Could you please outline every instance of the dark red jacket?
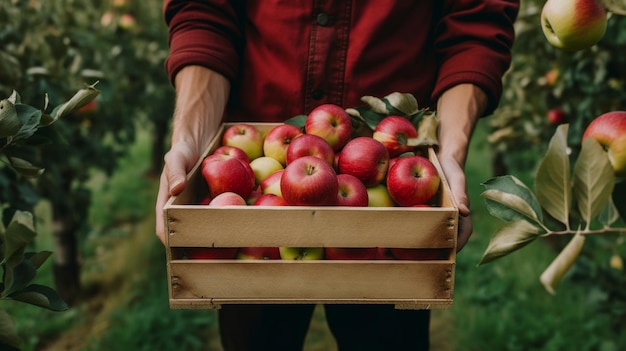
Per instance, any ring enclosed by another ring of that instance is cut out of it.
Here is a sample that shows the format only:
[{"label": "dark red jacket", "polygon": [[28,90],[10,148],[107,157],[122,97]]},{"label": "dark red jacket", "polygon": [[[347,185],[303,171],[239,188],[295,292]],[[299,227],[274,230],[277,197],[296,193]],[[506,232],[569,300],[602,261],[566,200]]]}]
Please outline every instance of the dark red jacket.
[{"label": "dark red jacket", "polygon": [[205,66],[222,74],[230,80],[233,87],[230,103],[226,115],[228,120],[277,122],[307,112],[321,103],[335,103],[347,108],[362,105],[360,98],[365,95],[382,97],[394,91],[414,93],[421,107],[432,107],[441,93],[451,86],[461,83],[473,83],[483,88],[489,97],[489,113],[497,106],[502,90],[502,76],[510,65],[510,51],[514,37],[513,23],[517,15],[520,1],[491,0],[425,1],[391,0],[323,1],[273,0],[240,1],[212,0],[164,0],[165,21],[169,27],[171,53],[165,65],[171,80],[183,66],[194,64]]}]

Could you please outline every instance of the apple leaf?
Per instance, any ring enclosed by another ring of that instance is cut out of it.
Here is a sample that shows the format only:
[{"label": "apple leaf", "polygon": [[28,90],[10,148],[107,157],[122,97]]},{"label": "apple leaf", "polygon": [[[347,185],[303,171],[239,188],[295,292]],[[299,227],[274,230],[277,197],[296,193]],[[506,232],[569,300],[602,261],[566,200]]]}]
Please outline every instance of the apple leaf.
[{"label": "apple leaf", "polygon": [[439,120],[435,113],[424,113],[418,124],[418,137],[409,141],[409,145],[422,146],[434,146],[439,145],[438,132]]},{"label": "apple leaf", "polygon": [[394,92],[384,97],[383,100],[386,104],[387,109],[390,115],[411,116],[419,112],[418,102],[412,94],[408,93],[404,93]]},{"label": "apple leaf", "polygon": [[488,212],[493,215],[506,221],[523,220],[528,220],[538,224],[542,222],[542,215],[541,208],[533,192],[517,178],[511,175],[507,175],[490,179],[482,184],[486,189],[481,195],[486,200]]},{"label": "apple leaf", "polygon": [[0,349],[5,350],[19,350],[19,347],[22,341],[17,332],[16,326],[13,320],[9,314],[4,310],[0,310]]},{"label": "apple leaf", "polygon": [[555,294],[555,289],[564,276],[569,270],[577,258],[581,251],[586,237],[578,232],[570,241],[553,261],[541,275],[540,277],[540,281],[549,293]]},{"label": "apple leaf", "polygon": [[622,0],[600,0],[601,5],[606,8],[609,12],[620,15],[626,15],[626,2]]},{"label": "apple leaf", "polygon": [[572,204],[572,190],[570,176],[571,171],[570,166],[570,161],[567,152],[567,140],[568,124],[563,124],[558,127],[550,142],[546,154],[540,163],[536,174],[535,183],[535,189],[538,200],[543,208],[555,219],[568,226],[569,224],[569,215]]},{"label": "apple leaf", "polygon": [[58,119],[67,115],[77,110],[88,103],[92,100],[96,98],[100,93],[94,86],[99,82],[95,82],[94,84],[88,85],[74,94],[68,101],[54,108],[50,115],[46,115],[42,120],[42,125],[46,126],[51,124]]},{"label": "apple leaf", "polygon": [[537,238],[541,233],[539,228],[525,220],[515,220],[517,221],[510,222],[503,227],[492,237],[488,246],[479,264],[480,265],[493,261],[525,246]]},{"label": "apple leaf", "polygon": [[301,115],[297,115],[283,122],[286,124],[294,125],[295,126],[301,129],[303,129],[305,125],[305,120],[306,122],[307,115],[303,114]]},{"label": "apple leaf", "polygon": [[0,100],[0,137],[11,137],[17,133],[21,127],[22,124],[20,120],[14,103],[7,99],[3,99],[5,100]]},{"label": "apple leaf", "polygon": [[31,178],[35,178],[41,175],[44,171],[44,169],[39,167],[34,166],[29,162],[21,158],[9,157],[9,161],[12,168],[22,175]]},{"label": "apple leaf", "polygon": [[33,239],[36,235],[34,228],[34,223],[32,214],[30,212],[22,211],[16,211],[2,239],[3,258],[1,263],[7,265],[7,267],[12,268],[18,265],[23,259],[24,251],[26,247]]},{"label": "apple leaf", "polygon": [[598,142],[592,138],[586,138],[583,142],[581,151],[574,167],[574,193],[578,204],[578,208],[583,218],[589,228],[590,223],[600,212],[605,207],[611,196],[614,185],[614,172],[608,158],[606,153]]},{"label": "apple leaf", "polygon": [[58,294],[55,290],[49,287],[37,284],[32,284],[22,289],[12,294],[11,294],[9,298],[14,300],[45,308],[54,311],[63,311],[68,309],[68,305],[66,303]]},{"label": "apple leaf", "polygon": [[371,96],[363,96],[362,95],[361,100],[369,106],[369,109],[378,114],[385,115],[385,116],[389,114],[386,103],[381,99],[377,97]]},{"label": "apple leaf", "polygon": [[598,219],[601,224],[606,227],[609,227],[618,220],[621,218],[618,211],[612,198],[608,198],[610,199],[600,212],[598,216]]}]

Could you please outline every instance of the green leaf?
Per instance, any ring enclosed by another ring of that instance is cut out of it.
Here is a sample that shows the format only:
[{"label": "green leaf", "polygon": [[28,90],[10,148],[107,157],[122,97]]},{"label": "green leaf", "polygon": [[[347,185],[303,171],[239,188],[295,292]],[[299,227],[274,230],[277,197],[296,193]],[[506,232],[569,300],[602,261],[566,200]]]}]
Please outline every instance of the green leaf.
[{"label": "green leaf", "polygon": [[308,115],[297,115],[285,121],[284,123],[287,124],[293,125],[301,129],[302,130],[304,129],[305,123],[307,116]]},{"label": "green leaf", "polygon": [[4,287],[4,291],[2,291],[2,298],[8,298],[14,293],[23,289],[29,285],[35,278],[37,273],[37,269],[34,265],[32,261],[26,260],[22,260],[15,268],[5,267]]},{"label": "green leaf", "polygon": [[404,93],[394,92],[384,97],[383,100],[386,104],[389,114],[404,116],[410,116],[415,114],[419,111],[417,99],[410,93]]},{"label": "green leaf", "polygon": [[569,158],[567,152],[567,142],[568,124],[563,124],[558,127],[550,142],[546,154],[539,164],[535,180],[535,189],[539,203],[546,211],[550,216],[569,227],[569,215],[572,204],[572,189],[570,177],[571,170]]},{"label": "green leaf", "polygon": [[509,223],[502,228],[492,237],[488,246],[479,264],[479,265],[487,263],[511,253],[525,246],[537,238],[541,233],[540,228],[539,228],[525,220],[518,220]]},{"label": "green leaf", "polygon": [[540,281],[549,293],[555,294],[555,287],[559,284],[563,277],[569,270],[581,252],[586,237],[578,232],[570,241],[553,261],[541,275],[540,277]]},{"label": "green leaf", "polygon": [[607,155],[600,144],[594,138],[586,138],[583,142],[581,151],[574,167],[574,192],[581,215],[589,227],[590,223],[600,212],[605,207],[611,196],[615,183],[614,172],[610,163]]},{"label": "green leaf", "polygon": [[22,124],[20,120],[15,106],[12,102],[7,99],[3,99],[5,100],[0,100],[0,137],[11,137],[15,135],[19,130]]},{"label": "green leaf", "polygon": [[486,199],[487,207],[489,213],[506,221],[523,220],[529,220],[536,223],[542,223],[542,213],[538,202],[532,191],[518,179],[515,176],[508,175],[490,179],[482,184],[487,190],[480,195]]},{"label": "green leaf", "polygon": [[23,124],[21,126],[20,130],[14,135],[13,139],[16,141],[26,139],[33,135],[38,129],[42,114],[43,112],[29,105],[21,104],[15,105],[19,117]]},{"label": "green leaf", "polygon": [[381,99],[377,97],[371,96],[363,96],[360,100],[364,102],[370,107],[368,108],[377,114],[385,116],[389,115],[389,111],[387,110],[387,106],[385,102]]},{"label": "green leaf", "polygon": [[25,177],[29,177],[34,178],[40,176],[44,171],[44,169],[39,167],[34,166],[29,162],[20,158],[9,157],[9,161],[12,168]]},{"label": "green leaf", "polygon": [[439,120],[435,113],[429,113],[431,114],[424,115],[418,123],[418,133],[417,137],[409,140],[408,145],[417,146],[434,146],[439,145],[438,134]]},{"label": "green leaf", "polygon": [[47,259],[52,255],[52,251],[42,251],[40,252],[35,253],[29,252],[31,253],[25,253],[24,257],[25,259],[30,261],[36,269],[40,268]]},{"label": "green leaf", "polygon": [[5,350],[19,350],[19,347],[22,342],[21,338],[19,336],[14,322],[10,315],[4,310],[0,310],[0,349]]},{"label": "green leaf", "polygon": [[609,198],[609,200],[604,208],[599,212],[598,219],[601,224],[606,227],[610,227],[614,223],[620,218],[620,216],[612,198]]},{"label": "green leaf", "polygon": [[1,264],[7,264],[8,267],[16,267],[23,259],[24,250],[36,235],[34,228],[33,216],[30,212],[22,211],[16,211],[9,225],[6,230],[4,241],[4,258]]},{"label": "green leaf", "polygon": [[97,82],[92,85],[89,85],[84,88],[79,90],[70,100],[54,108],[50,115],[50,120],[46,119],[43,125],[48,125],[63,117],[72,113],[88,103],[92,100],[96,98],[100,93],[94,86],[99,82]]},{"label": "green leaf", "polygon": [[66,302],[61,298],[55,290],[49,287],[37,284],[33,284],[11,295],[11,299],[55,311],[63,311],[68,309]]}]

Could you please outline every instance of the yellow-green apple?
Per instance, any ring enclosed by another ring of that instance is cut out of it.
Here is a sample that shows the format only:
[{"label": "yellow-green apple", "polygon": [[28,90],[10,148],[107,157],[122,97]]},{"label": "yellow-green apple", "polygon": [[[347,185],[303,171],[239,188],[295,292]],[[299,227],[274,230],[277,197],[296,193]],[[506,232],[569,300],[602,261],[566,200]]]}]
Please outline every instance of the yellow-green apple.
[{"label": "yellow-green apple", "polygon": [[283,165],[275,159],[271,157],[266,156],[262,156],[250,161],[249,164],[253,171],[255,178],[256,185],[260,185],[262,181],[266,179],[270,175],[275,172],[283,169]]},{"label": "yellow-green apple", "polygon": [[238,259],[259,260],[274,260],[281,259],[280,253],[278,247],[240,247],[237,256]]},{"label": "yellow-green apple", "polygon": [[601,144],[607,152],[609,160],[615,172],[615,175],[619,177],[626,177],[626,111],[612,111],[600,115],[593,120],[586,128],[583,134],[583,140],[588,137],[591,137]]},{"label": "yellow-green apple", "polygon": [[241,123],[230,126],[226,129],[222,137],[222,145],[234,146],[239,148],[246,153],[250,161],[263,155],[263,146],[264,138],[262,134],[255,126],[250,124]]},{"label": "yellow-green apple", "polygon": [[357,137],[349,141],[344,147],[341,152],[338,163],[338,169],[340,174],[350,174],[358,178],[367,187],[379,184],[384,180],[388,168],[389,158],[389,153],[383,144],[377,140],[369,137]]},{"label": "yellow-green apple", "polygon": [[240,195],[234,192],[224,192],[219,194],[212,198],[208,205],[210,207],[237,206],[246,206],[247,204],[246,200]]},{"label": "yellow-green apple", "polygon": [[366,207],[368,206],[368,194],[365,185],[357,178],[349,174],[337,174],[338,187],[338,191],[337,195],[336,206],[343,206]]},{"label": "yellow-green apple", "polygon": [[396,206],[387,189],[386,185],[382,184],[376,184],[378,185],[371,186],[366,188],[368,195],[368,207],[392,207]]},{"label": "yellow-green apple", "polygon": [[323,160],[332,167],[333,167],[335,155],[334,151],[328,142],[319,136],[311,134],[302,134],[291,141],[291,143],[287,149],[286,154],[286,166],[298,158],[305,156],[314,156]]},{"label": "yellow-green apple", "polygon": [[446,257],[446,249],[430,248],[389,248],[389,253],[395,258],[401,260],[433,260],[442,259]]},{"label": "yellow-green apple", "polygon": [[275,194],[267,193],[269,194],[263,194],[255,201],[253,205],[258,206],[288,206],[288,204],[285,199]]},{"label": "yellow-green apple", "polygon": [[324,104],[316,107],[307,115],[305,122],[305,133],[319,136],[327,141],[334,151],[338,151],[347,143],[351,136],[352,132],[352,121],[346,110],[339,106],[334,104]]},{"label": "yellow-green apple", "polygon": [[394,202],[401,206],[412,206],[426,203],[438,192],[441,180],[436,168],[428,158],[421,156],[400,157],[388,171],[386,184],[390,195]]},{"label": "yellow-green apple", "polygon": [[247,155],[243,150],[239,148],[234,146],[223,145],[221,146],[220,146],[212,152],[212,155],[223,155],[237,158],[241,160],[242,161],[249,163],[250,161],[249,157]]},{"label": "yellow-green apple", "polygon": [[387,116],[380,121],[376,126],[373,133],[373,138],[381,142],[388,149],[390,158],[394,158],[403,153],[411,151],[414,147],[408,144],[411,139],[416,138],[418,134],[416,126],[410,121],[407,118],[399,116]]},{"label": "yellow-green apple", "polygon": [[236,259],[238,252],[238,248],[225,248],[203,247],[190,247],[184,249],[185,255],[188,259]]},{"label": "yellow-green apple", "polygon": [[608,19],[606,10],[598,0],[547,0],[543,6],[541,14],[541,24],[544,35],[549,43],[558,48],[568,51],[575,51],[589,48],[599,42],[605,34]]},{"label": "yellow-green apple", "polygon": [[254,173],[249,164],[236,158],[224,155],[210,155],[203,160],[201,172],[209,188],[210,196],[213,198],[221,193],[228,192],[234,192],[246,199],[255,188],[255,182]]},{"label": "yellow-green apple", "polygon": [[547,118],[550,123],[553,124],[559,124],[566,123],[567,121],[567,116],[563,110],[558,108],[554,108],[547,111]]},{"label": "yellow-green apple", "polygon": [[314,156],[303,156],[289,163],[284,170],[282,175],[280,184],[282,196],[289,205],[312,206],[325,206],[334,205],[336,201],[338,190],[338,183],[337,176],[334,170],[326,161]]},{"label": "yellow-green apple", "polygon": [[273,173],[260,183],[260,187],[262,194],[274,194],[282,197],[282,193],[280,187],[281,180],[284,169]]},{"label": "yellow-green apple", "polygon": [[286,260],[320,260],[324,259],[324,248],[320,248],[302,247],[280,247],[279,250],[281,259]]},{"label": "yellow-green apple", "polygon": [[325,249],[325,259],[330,260],[372,260],[376,258],[378,252],[378,248],[354,248],[356,247],[344,248],[329,247]]},{"label": "yellow-green apple", "polygon": [[280,124],[273,127],[267,134],[264,139],[263,148],[264,155],[275,159],[281,163],[284,167],[286,164],[286,151],[293,139],[303,134],[300,128],[290,124]]}]

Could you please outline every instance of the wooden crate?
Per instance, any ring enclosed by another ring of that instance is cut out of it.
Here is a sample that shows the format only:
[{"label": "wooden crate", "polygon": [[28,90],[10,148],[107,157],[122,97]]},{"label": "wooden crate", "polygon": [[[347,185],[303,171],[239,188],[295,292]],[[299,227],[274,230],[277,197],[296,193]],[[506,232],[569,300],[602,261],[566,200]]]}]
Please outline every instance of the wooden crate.
[{"label": "wooden crate", "polygon": [[[351,303],[358,304],[391,304],[400,309],[420,309],[447,308],[451,306],[453,298],[458,212],[451,197],[450,190],[434,151],[428,148],[428,156],[438,169],[442,179],[441,191],[438,195],[440,207],[369,207],[363,208],[288,206],[284,207],[248,206],[222,208],[194,205],[208,190],[199,170],[200,162],[190,171],[188,185],[183,193],[169,199],[165,207],[167,269],[169,284],[170,307],[175,309],[218,308],[224,304],[308,303],[315,304]],[[432,248],[441,249],[446,257],[436,260],[319,260],[299,261],[271,260],[185,259],[183,253],[185,247],[243,247],[247,246],[328,247],[365,247]],[[218,147],[223,132],[231,124],[224,124],[204,155],[209,154]],[[266,132],[276,124],[253,123],[261,130]]]}]

